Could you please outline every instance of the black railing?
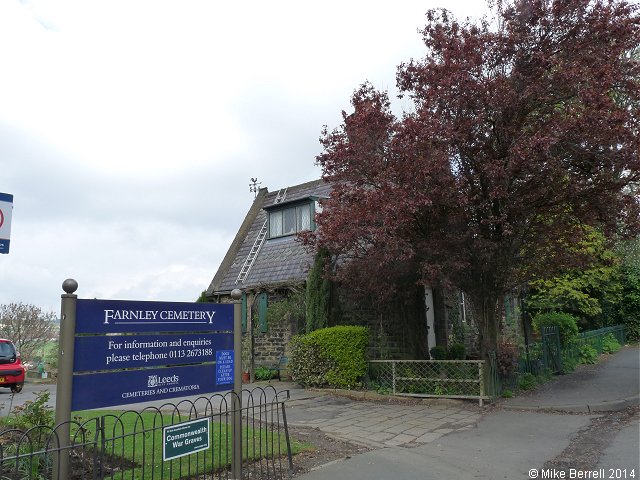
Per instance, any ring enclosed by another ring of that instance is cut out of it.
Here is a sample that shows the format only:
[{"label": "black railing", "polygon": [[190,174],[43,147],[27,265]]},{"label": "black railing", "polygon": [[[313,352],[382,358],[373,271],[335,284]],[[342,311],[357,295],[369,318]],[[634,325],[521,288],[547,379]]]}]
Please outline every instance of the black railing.
[{"label": "black railing", "polygon": [[[0,479],[100,480],[105,479],[137,480],[150,479],[231,479],[233,415],[234,393],[230,392],[224,395],[217,394],[210,397],[201,397],[194,401],[184,400],[176,404],[170,403],[137,411],[111,411],[92,417],[92,412],[74,412],[74,421],[54,426],[36,426],[28,430],[8,429],[0,432]],[[242,478],[283,480],[292,470],[292,456],[286,420],[285,402],[289,397],[289,391],[279,392],[270,387],[242,391]],[[200,451],[164,461],[163,428],[198,419],[209,419],[209,447]],[[63,460],[69,464],[70,479],[58,479],[59,464]],[[71,432],[69,441],[63,441],[59,434],[68,430]]]}]

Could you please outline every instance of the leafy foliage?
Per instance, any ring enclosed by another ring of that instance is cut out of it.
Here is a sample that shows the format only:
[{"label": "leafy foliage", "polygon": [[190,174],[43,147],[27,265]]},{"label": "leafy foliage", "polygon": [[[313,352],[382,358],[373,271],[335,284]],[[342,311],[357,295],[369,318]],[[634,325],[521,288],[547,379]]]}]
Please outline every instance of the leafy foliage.
[{"label": "leafy foliage", "polygon": [[620,267],[620,259],[611,249],[607,248],[607,242],[605,236],[600,232],[592,228],[584,227],[584,236],[580,241],[566,247],[578,258],[583,258],[583,265],[579,268],[571,268],[560,275],[552,278],[539,278],[530,283],[532,291],[527,300],[527,306],[532,314],[551,311],[563,311],[588,320],[583,326],[584,330],[605,326],[606,321],[601,318],[604,310],[608,304],[616,304],[621,300],[622,290]]},{"label": "leafy foliage", "polygon": [[266,313],[268,325],[277,325],[288,324],[294,322],[299,326],[303,325],[305,317],[305,292],[299,289],[294,289],[284,298],[270,303]]},{"label": "leafy foliage", "polygon": [[317,329],[326,327],[329,309],[330,295],[330,282],[325,272],[329,255],[327,249],[321,248],[317,253],[315,259],[314,264],[308,274],[306,288],[306,332],[309,333]]},{"label": "leafy foliage", "polygon": [[294,337],[291,342],[291,353],[289,357],[289,370],[292,376],[293,380],[305,386],[328,386],[340,388],[352,388],[360,386],[361,378],[365,375],[367,367],[366,352],[370,333],[366,327],[350,326],[337,326],[328,328],[316,330],[308,334]]},{"label": "leafy foliage", "polygon": [[275,377],[277,373],[277,372],[272,369],[269,368],[264,366],[260,366],[255,369],[255,376],[256,380],[261,381],[269,380]]},{"label": "leafy foliage", "polygon": [[561,345],[568,345],[570,341],[576,337],[578,333],[577,318],[570,314],[561,312],[551,312],[537,315],[533,321],[533,326],[537,333],[541,334],[543,327],[558,326]]},{"label": "leafy foliage", "polygon": [[580,363],[585,364],[593,364],[597,363],[598,359],[598,353],[596,349],[592,346],[588,344],[584,344],[579,347],[578,351],[578,355]]},{"label": "leafy foliage", "polygon": [[454,343],[449,346],[447,357],[452,360],[464,360],[466,357],[466,349],[464,344],[460,343]]},{"label": "leafy foliage", "polygon": [[381,299],[394,294],[399,278],[414,278],[418,284],[451,284],[468,293],[479,328],[481,351],[486,355],[497,347],[500,299],[513,287],[567,271],[581,262],[567,246],[585,236],[584,225],[597,226],[608,239],[621,224],[631,234],[638,229],[638,198],[630,186],[640,178],[640,111],[640,63],[628,53],[636,47],[640,29],[639,8],[625,1],[585,0],[538,0],[534,2],[494,2],[496,21],[459,22],[446,11],[430,11],[422,34],[426,49],[424,58],[399,65],[398,89],[411,100],[413,109],[399,118],[393,114],[388,96],[365,83],[352,96],[353,114],[344,113],[342,126],[322,131],[323,153],[317,157],[325,179],[334,184],[333,194],[317,217],[320,232],[307,238],[308,242],[326,247],[338,257],[339,277]]},{"label": "leafy foliage", "polygon": [[609,333],[603,338],[602,343],[602,349],[603,353],[614,353],[620,350],[621,346],[613,334]]},{"label": "leafy foliage", "polygon": [[0,337],[12,340],[24,359],[32,359],[36,353],[44,347],[56,334],[56,323],[57,315],[53,312],[45,312],[35,305],[20,303],[12,303],[0,305]]},{"label": "leafy foliage", "polygon": [[198,298],[197,297],[196,303],[206,303],[211,302],[211,298],[210,300],[206,295],[206,289],[204,292],[203,290]]},{"label": "leafy foliage", "polygon": [[614,314],[617,323],[625,323],[627,338],[631,341],[640,341],[640,237],[626,242],[622,242],[618,245],[617,252],[621,259],[621,268],[622,297],[618,305]]},{"label": "leafy foliage", "polygon": [[499,347],[496,358],[498,373],[501,378],[509,378],[513,376],[518,367],[518,363],[519,351],[517,345],[512,343],[502,342]]},{"label": "leafy foliage", "polygon": [[36,392],[36,400],[25,400],[24,404],[14,407],[13,412],[14,416],[7,419],[10,425],[14,428],[25,430],[38,426],[47,426],[52,427],[54,424],[54,412],[52,407],[48,405],[50,397],[50,393],[46,391]]},{"label": "leafy foliage", "polygon": [[430,354],[432,359],[437,360],[443,360],[447,359],[447,351],[445,347],[444,346],[436,345],[430,349]]},{"label": "leafy foliage", "polygon": [[567,374],[573,372],[576,368],[579,362],[579,358],[574,355],[572,349],[564,349],[561,351],[562,369],[563,373]]},{"label": "leafy foliage", "polygon": [[518,388],[522,390],[530,390],[534,388],[538,385],[538,381],[535,375],[529,373],[525,373],[518,377]]}]

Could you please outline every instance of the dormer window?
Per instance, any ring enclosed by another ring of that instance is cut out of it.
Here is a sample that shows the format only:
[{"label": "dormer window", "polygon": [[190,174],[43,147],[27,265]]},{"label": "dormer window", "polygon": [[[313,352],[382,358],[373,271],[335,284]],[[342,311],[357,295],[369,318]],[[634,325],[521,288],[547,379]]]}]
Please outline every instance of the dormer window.
[{"label": "dormer window", "polygon": [[291,235],[304,231],[312,229],[312,209],[311,202],[306,202],[277,209],[269,210],[269,238],[273,238]]}]

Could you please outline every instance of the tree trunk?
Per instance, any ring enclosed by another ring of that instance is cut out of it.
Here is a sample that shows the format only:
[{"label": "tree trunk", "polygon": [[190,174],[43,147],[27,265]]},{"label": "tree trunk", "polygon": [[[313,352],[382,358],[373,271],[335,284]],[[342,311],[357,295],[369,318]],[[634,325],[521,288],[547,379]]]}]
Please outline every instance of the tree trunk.
[{"label": "tree trunk", "polygon": [[497,297],[487,297],[471,295],[471,301],[474,318],[478,327],[479,335],[478,339],[481,359],[488,360],[490,352],[494,352],[497,350],[499,329],[501,299]]}]

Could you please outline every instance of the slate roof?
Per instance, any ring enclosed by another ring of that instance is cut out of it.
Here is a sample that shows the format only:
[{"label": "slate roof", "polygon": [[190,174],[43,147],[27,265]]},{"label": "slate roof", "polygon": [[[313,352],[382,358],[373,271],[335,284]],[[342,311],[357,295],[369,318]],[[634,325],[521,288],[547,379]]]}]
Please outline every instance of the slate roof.
[{"label": "slate roof", "polygon": [[[264,187],[259,193],[255,200],[207,291],[208,296],[228,293],[235,288],[245,289],[267,284],[290,284],[303,282],[313,261],[313,254],[307,252],[295,235],[265,240],[248,275],[243,282],[235,283],[238,275],[267,217],[267,213],[264,209],[275,205],[278,190],[270,192]],[[278,204],[283,205],[312,197],[327,198],[331,190],[331,186],[322,180],[316,180],[304,184],[287,187],[285,198]]]}]

